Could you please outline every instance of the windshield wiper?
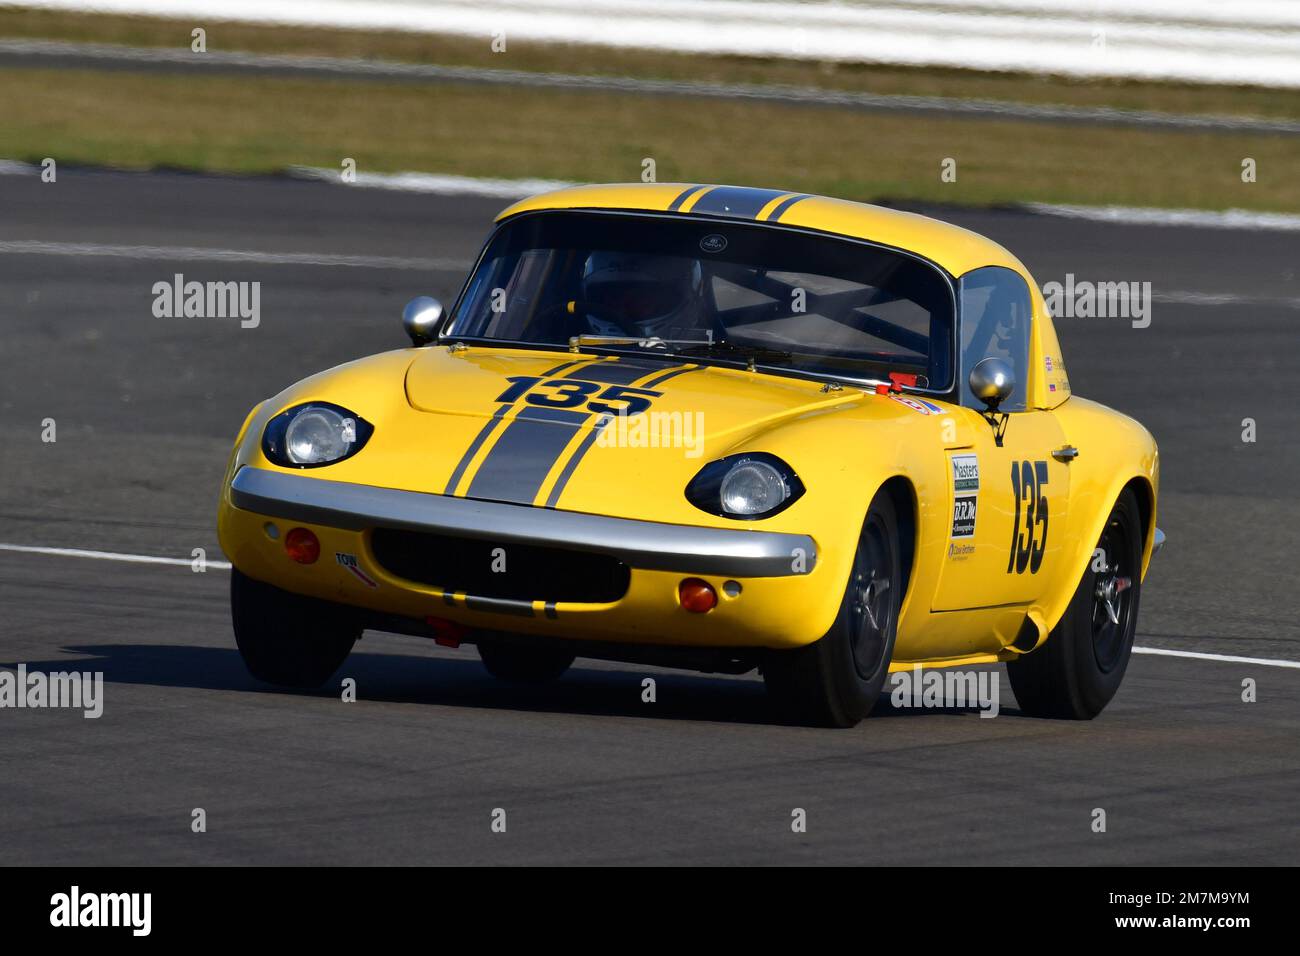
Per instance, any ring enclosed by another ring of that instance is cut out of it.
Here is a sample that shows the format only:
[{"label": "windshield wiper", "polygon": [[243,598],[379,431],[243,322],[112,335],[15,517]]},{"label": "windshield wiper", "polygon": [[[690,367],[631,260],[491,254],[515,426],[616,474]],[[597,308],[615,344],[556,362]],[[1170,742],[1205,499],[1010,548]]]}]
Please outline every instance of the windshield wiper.
[{"label": "windshield wiper", "polygon": [[795,357],[792,352],[757,346],[740,345],[726,340],[714,340],[713,330],[705,330],[703,339],[684,339],[588,334],[574,336],[569,339],[569,351],[577,353],[583,345],[608,347],[631,346],[648,350],[663,350],[667,353],[684,356],[704,356],[726,360],[743,361],[751,370],[757,365],[779,365],[790,364]]},{"label": "windshield wiper", "polygon": [[788,351],[772,349],[760,346],[751,346],[741,345],[725,340],[698,344],[678,350],[684,355],[703,354],[710,357],[729,358],[746,362],[751,369],[757,364],[768,365],[788,364],[793,361],[794,354]]},{"label": "windshield wiper", "polygon": [[676,348],[680,346],[695,347],[708,347],[714,345],[712,331],[705,331],[705,339],[664,339],[656,336],[648,337],[606,335],[598,334],[583,334],[569,338],[569,350],[576,353],[584,345],[608,346],[633,345],[645,349],[666,349],[670,347]]}]

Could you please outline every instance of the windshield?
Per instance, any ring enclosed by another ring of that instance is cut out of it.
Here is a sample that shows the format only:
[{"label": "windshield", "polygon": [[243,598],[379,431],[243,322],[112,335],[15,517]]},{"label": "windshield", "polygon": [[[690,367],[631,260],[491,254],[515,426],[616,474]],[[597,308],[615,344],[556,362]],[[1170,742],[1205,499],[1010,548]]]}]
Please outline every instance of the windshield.
[{"label": "windshield", "polygon": [[938,267],[900,253],[854,241],[764,226],[686,218],[550,211],[523,216],[502,226],[492,239],[443,335],[565,347],[578,336],[585,347],[604,336],[612,349],[645,349],[647,338],[667,353],[749,362],[834,377],[885,379],[890,371],[917,376],[916,386],[935,389],[951,388],[954,303],[950,284]]}]

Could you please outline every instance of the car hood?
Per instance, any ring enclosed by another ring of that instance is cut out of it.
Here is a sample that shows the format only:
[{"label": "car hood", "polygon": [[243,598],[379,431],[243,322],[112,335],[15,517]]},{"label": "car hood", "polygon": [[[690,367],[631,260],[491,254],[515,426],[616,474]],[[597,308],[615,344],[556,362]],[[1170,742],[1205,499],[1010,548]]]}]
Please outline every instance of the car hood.
[{"label": "car hood", "polygon": [[[376,354],[312,375],[259,405],[249,417],[229,473],[246,466],[289,471],[264,457],[261,438],[270,418],[298,404],[320,400],[343,406],[374,427],[362,451],[310,474],[316,479],[672,523],[800,531],[855,523],[854,501],[892,475],[909,475],[943,448],[970,444],[982,421],[971,411],[914,395],[883,395],[848,386],[838,389],[794,377],[636,356],[594,358],[556,350],[435,346]],[[705,464],[731,454],[765,452],[788,462],[808,491],[801,499],[769,518],[743,522],[702,511],[687,501],[683,490]],[[643,412],[604,424],[592,401],[623,404],[629,396],[650,402]]]},{"label": "car hood", "polygon": [[[580,468],[584,476],[622,474],[624,479],[601,482],[611,491],[626,496],[631,474],[650,480],[660,477],[679,487],[706,462],[725,454],[761,433],[792,420],[862,400],[859,391],[826,391],[816,382],[652,357],[628,356],[595,358],[561,352],[475,347],[453,350],[438,347],[422,350],[407,371],[405,386],[410,407],[455,422],[457,433],[473,436],[459,454],[445,492],[469,497],[562,507],[573,505],[570,483]],[[636,415],[609,415],[634,403]],[[482,424],[466,430],[466,417]]]},{"label": "car hood", "polygon": [[476,348],[459,351],[437,348],[424,351],[408,368],[405,393],[413,409],[448,415],[494,416],[505,405],[570,409],[594,422],[605,408],[625,409],[628,395],[647,399],[651,412],[684,414],[707,411],[710,435],[719,438],[811,410],[844,403],[845,394],[824,391],[820,383],[652,357],[580,357],[568,353]]}]

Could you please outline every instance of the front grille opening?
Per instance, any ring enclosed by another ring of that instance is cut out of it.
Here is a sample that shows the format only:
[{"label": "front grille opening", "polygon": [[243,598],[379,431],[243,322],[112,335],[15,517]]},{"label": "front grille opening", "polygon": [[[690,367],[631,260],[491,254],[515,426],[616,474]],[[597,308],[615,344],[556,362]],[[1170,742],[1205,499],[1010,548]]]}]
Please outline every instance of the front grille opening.
[{"label": "front grille opening", "polygon": [[377,562],[392,575],[450,592],[464,592],[473,596],[533,601],[589,603],[610,603],[625,596],[631,579],[628,566],[613,556],[552,547],[500,542],[397,529],[374,529],[371,538],[372,551]]}]

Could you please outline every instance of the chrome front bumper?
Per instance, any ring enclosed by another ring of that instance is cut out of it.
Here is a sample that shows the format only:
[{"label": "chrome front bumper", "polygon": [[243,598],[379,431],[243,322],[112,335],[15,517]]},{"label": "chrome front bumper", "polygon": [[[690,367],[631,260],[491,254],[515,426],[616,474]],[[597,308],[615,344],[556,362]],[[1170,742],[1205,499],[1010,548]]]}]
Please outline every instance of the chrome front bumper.
[{"label": "chrome front bumper", "polygon": [[234,507],[270,517],[356,531],[379,527],[420,531],[507,543],[522,543],[614,555],[632,568],[737,577],[779,577],[809,574],[816,563],[816,545],[809,535],[738,529],[712,528],[669,524],[359,485],[245,466],[235,475],[229,491]]}]

